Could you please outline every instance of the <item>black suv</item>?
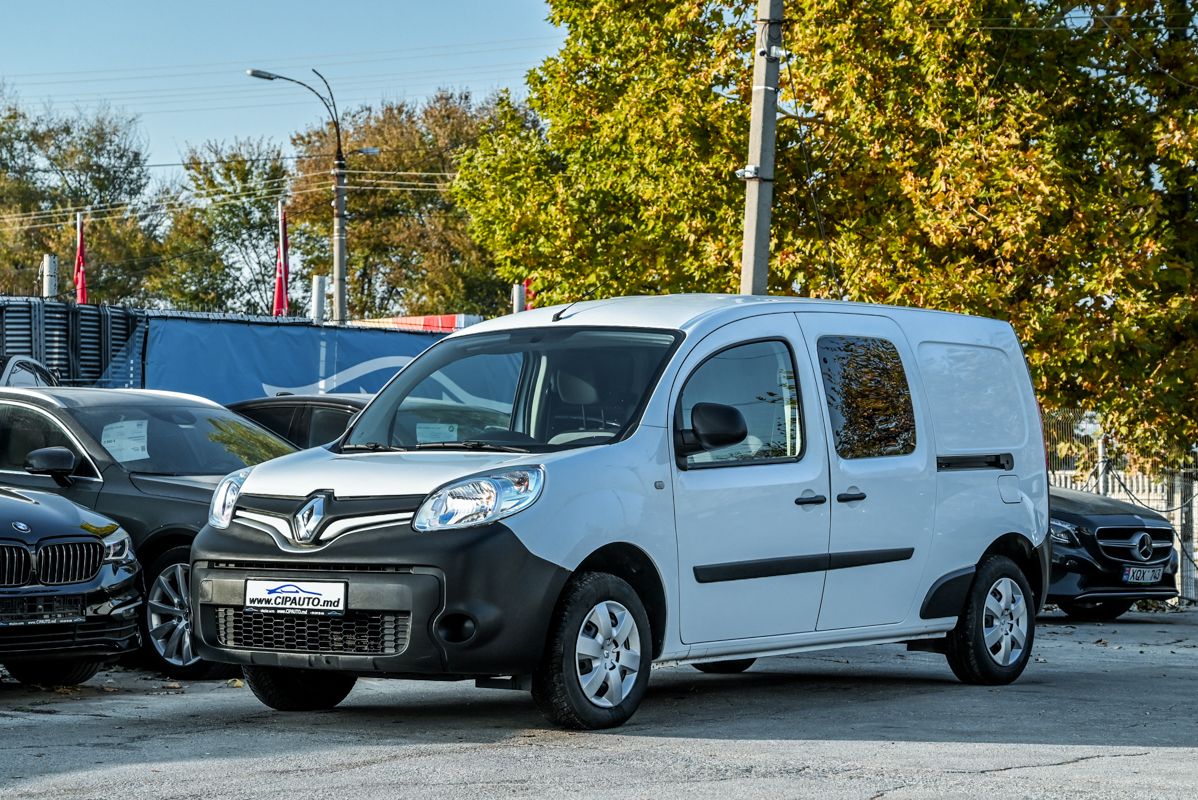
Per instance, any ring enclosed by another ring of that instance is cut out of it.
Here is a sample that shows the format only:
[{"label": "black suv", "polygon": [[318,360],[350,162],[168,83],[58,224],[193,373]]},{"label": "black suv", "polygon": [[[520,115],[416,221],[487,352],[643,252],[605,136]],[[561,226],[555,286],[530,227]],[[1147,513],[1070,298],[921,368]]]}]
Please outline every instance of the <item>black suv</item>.
[{"label": "black suv", "polygon": [[[143,390],[63,388],[0,389],[0,485],[55,492],[118,522],[131,536],[145,576],[147,602],[141,618],[143,650],[153,667],[179,678],[206,678],[212,665],[199,659],[192,649],[187,588],[191,541],[207,519],[211,494],[224,475],[296,450],[272,433],[210,401],[194,396]],[[50,449],[31,462],[31,451]]]},{"label": "black suv", "polygon": [[1137,599],[1167,600],[1178,596],[1176,578],[1180,559],[1174,547],[1175,533],[1166,518],[1148,509],[1110,498],[1078,491],[1053,487],[1050,491],[1050,536],[1052,543],[1051,580],[1047,600],[1057,605],[1071,618],[1088,621],[1113,620],[1128,610]]},{"label": "black suv", "polygon": [[72,685],[88,680],[106,662],[138,647],[138,610],[142,603],[139,571],[129,535],[113,522],[52,493],[0,490],[0,660],[13,678],[25,684]]}]

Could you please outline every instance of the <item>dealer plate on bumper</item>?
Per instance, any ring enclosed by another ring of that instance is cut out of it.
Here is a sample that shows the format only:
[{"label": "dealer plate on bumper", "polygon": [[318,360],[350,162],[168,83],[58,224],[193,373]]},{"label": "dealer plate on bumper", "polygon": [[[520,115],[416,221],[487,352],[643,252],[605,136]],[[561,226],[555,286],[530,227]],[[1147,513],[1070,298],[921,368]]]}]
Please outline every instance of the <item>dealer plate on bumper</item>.
[{"label": "dealer plate on bumper", "polygon": [[1123,582],[1129,584],[1153,584],[1159,582],[1163,576],[1163,567],[1137,567],[1125,566],[1123,572]]},{"label": "dealer plate on bumper", "polygon": [[252,609],[277,613],[330,615],[343,614],[346,608],[346,582],[296,581],[284,579],[251,579],[246,581],[245,607]]}]

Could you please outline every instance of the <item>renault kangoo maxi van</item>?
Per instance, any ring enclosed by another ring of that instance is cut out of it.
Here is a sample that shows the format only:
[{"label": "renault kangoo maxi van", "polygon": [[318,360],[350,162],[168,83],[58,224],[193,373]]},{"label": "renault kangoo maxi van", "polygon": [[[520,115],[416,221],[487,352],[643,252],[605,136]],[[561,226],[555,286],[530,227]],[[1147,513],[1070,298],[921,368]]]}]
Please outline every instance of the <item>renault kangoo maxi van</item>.
[{"label": "renault kangoo maxi van", "polygon": [[1020,343],[1005,322],[922,310],[776,297],[682,296],[616,298],[531,311],[474,325],[437,343],[403,369],[333,444],[280,458],[226,477],[192,550],[191,608],[200,655],[244,666],[249,686],[265,704],[285,711],[337,706],[361,675],[475,679],[480,686],[527,688],[548,719],[570,728],[601,728],[624,723],[642,701],[653,663],[689,663],[708,672],[738,672],[760,657],[857,644],[894,643],[944,653],[953,672],[966,683],[1005,684],[1018,677],[1028,662],[1047,572],[1047,475],[1038,410]]}]

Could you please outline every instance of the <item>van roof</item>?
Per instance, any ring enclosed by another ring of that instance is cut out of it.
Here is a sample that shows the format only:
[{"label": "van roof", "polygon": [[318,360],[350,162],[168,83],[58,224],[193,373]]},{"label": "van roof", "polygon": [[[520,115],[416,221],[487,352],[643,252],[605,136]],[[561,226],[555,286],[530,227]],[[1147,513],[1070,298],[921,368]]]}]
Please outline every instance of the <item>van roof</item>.
[{"label": "van roof", "polygon": [[[793,297],[719,294],[675,294],[652,296],[628,296],[538,308],[485,321],[459,331],[454,336],[539,326],[574,325],[669,329],[691,332],[700,329],[710,329],[733,320],[758,314],[790,311],[878,313],[897,318],[910,315],[935,315],[951,318],[980,320],[984,318],[939,311],[853,302]],[[555,322],[552,316],[563,310],[562,316]]]}]

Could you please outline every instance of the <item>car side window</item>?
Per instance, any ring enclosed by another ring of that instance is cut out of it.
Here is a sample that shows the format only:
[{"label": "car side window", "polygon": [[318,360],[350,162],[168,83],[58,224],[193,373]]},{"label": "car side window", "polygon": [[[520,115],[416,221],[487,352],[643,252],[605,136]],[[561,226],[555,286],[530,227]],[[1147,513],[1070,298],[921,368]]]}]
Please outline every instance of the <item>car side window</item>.
[{"label": "car side window", "polygon": [[344,433],[353,412],[346,409],[317,406],[312,406],[310,413],[310,421],[308,431],[307,441],[299,443],[301,446],[314,447],[327,444],[337,439]]},{"label": "car side window", "polygon": [[272,404],[256,407],[250,407],[238,412],[276,434],[284,438],[290,439],[292,421],[297,406],[288,404]]},{"label": "car side window", "polygon": [[739,465],[797,458],[802,452],[802,430],[799,393],[793,357],[789,347],[780,340],[765,340],[733,346],[718,352],[699,365],[689,377],[680,395],[678,425],[690,429],[693,408],[698,403],[715,403],[735,407],[744,417],[748,434],[741,443],[688,455],[685,460],[688,467]]},{"label": "car side window", "polygon": [[37,449],[56,446],[66,447],[77,455],[79,462],[75,475],[83,477],[96,477],[89,463],[59,424],[40,413],[24,407],[12,405],[0,405],[0,470],[22,472],[28,453]]},{"label": "car side window", "polygon": [[916,428],[910,390],[900,355],[894,344],[886,339],[855,336],[825,336],[818,339],[817,349],[836,451],[842,459],[856,459],[909,454],[916,449]]}]

